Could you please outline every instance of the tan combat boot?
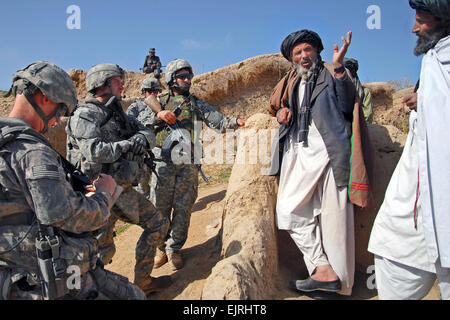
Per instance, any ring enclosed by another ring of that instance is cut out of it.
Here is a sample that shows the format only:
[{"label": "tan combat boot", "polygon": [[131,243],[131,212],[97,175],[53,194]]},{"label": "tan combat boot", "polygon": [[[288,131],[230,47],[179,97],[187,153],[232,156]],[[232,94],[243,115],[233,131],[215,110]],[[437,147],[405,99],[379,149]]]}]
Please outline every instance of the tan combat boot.
[{"label": "tan combat boot", "polygon": [[156,269],[159,268],[167,262],[167,257],[166,253],[158,248],[156,251],[155,257],[154,260],[154,266],[152,266]]},{"label": "tan combat boot", "polygon": [[178,252],[174,252],[170,254],[168,254],[168,258],[169,264],[171,268],[174,271],[183,268],[183,262],[181,254]]},{"label": "tan combat boot", "polygon": [[145,282],[146,283],[136,283],[142,290],[147,295],[148,295],[154,292],[158,292],[168,287],[172,284],[172,280],[170,276],[162,276],[157,278],[153,277],[148,277]]}]

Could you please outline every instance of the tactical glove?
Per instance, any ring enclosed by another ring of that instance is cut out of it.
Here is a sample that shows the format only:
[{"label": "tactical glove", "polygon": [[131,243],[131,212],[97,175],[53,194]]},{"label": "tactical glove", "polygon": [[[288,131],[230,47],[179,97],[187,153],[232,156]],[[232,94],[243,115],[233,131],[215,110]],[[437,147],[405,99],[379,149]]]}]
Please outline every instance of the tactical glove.
[{"label": "tactical glove", "polygon": [[132,152],[131,151],[131,150],[134,145],[134,143],[130,141],[126,140],[121,140],[123,141],[119,141],[118,144],[120,147],[122,153]]},{"label": "tactical glove", "polygon": [[148,148],[147,140],[146,139],[144,135],[138,133],[136,134],[127,140],[133,143],[133,146],[130,151],[134,153],[136,155],[141,155],[144,151],[144,150]]}]

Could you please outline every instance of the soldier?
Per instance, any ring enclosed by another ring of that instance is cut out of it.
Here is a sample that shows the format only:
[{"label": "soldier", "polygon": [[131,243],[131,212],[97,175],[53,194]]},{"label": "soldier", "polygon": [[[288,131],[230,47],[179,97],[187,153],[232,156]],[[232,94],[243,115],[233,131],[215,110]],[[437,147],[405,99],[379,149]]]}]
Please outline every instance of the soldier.
[{"label": "soldier", "polygon": [[159,95],[158,99],[164,110],[151,113],[151,118],[144,122],[151,123],[156,133],[156,141],[157,147],[152,150],[158,160],[156,167],[157,177],[154,173],[151,180],[151,200],[159,212],[169,219],[172,213],[170,228],[165,239],[165,246],[160,246],[155,258],[155,269],[169,261],[172,270],[183,268],[183,262],[180,251],[186,241],[189,226],[192,207],[197,197],[198,185],[198,167],[191,163],[174,164],[172,160],[162,157],[161,147],[168,136],[166,123],[172,125],[176,123],[190,134],[190,141],[196,143],[199,133],[194,128],[194,123],[198,120],[205,122],[207,126],[223,133],[227,129],[234,129],[245,125],[245,121],[239,117],[233,118],[226,118],[206,102],[190,94],[190,89],[193,72],[191,65],[185,59],[176,59],[168,64],[166,69],[165,80],[169,87],[169,92]]},{"label": "soldier", "polygon": [[15,95],[14,106],[8,118],[0,118],[0,294],[0,299],[90,299],[99,298],[122,299],[146,299],[144,293],[136,286],[120,275],[105,270],[97,258],[98,247],[92,232],[103,226],[110,217],[109,208],[112,204],[112,196],[116,189],[116,184],[111,176],[101,175],[93,182],[96,192],[91,197],[75,190],[67,180],[68,176],[62,166],[65,160],[52,148],[49,142],[42,134],[59,121],[62,116],[73,110],[77,102],[75,86],[67,73],[52,63],[40,61],[29,65],[15,73],[10,91]]},{"label": "soldier", "polygon": [[155,55],[155,48],[151,48],[149,51],[149,55],[146,56],[144,64],[142,71],[147,74],[152,72],[154,73],[154,77],[158,79],[160,78],[161,68],[162,66],[159,57]]},{"label": "soldier", "polygon": [[350,58],[344,58],[344,66],[349,70],[351,74],[353,79],[352,79],[357,91],[360,101],[365,119],[367,123],[373,123],[373,106],[371,93],[369,89],[361,84],[357,72],[359,68],[358,60]]},{"label": "soldier", "polygon": [[[147,122],[152,112],[150,108],[144,103],[144,99],[149,96],[153,95],[157,96],[162,90],[159,81],[155,78],[152,77],[144,79],[144,80],[141,86],[141,91],[145,98],[136,100],[135,102],[131,104],[127,111],[126,114],[135,118],[144,125],[149,127],[152,125]],[[147,175],[143,176],[139,184],[135,189],[142,194],[148,199],[150,199],[150,188],[149,184],[150,182],[151,174],[149,171]]]},{"label": "soldier", "polygon": [[161,242],[168,229],[168,219],[155,210],[154,206],[142,195],[133,189],[150,168],[145,163],[148,152],[155,143],[155,138],[153,133],[138,122],[125,114],[119,101],[123,90],[124,72],[118,65],[110,64],[101,64],[89,69],[86,78],[86,89],[90,94],[83,103],[78,105],[68,121],[66,129],[68,136],[67,144],[68,160],[89,177],[94,177],[101,173],[110,173],[124,190],[111,210],[111,216],[107,224],[98,235],[102,261],[106,264],[110,263],[115,251],[114,238],[114,226],[118,219],[141,226],[144,230],[136,246],[135,283],[147,294],[167,287],[172,283],[169,276],[154,278],[150,276],[153,266],[153,261],[157,245]]}]

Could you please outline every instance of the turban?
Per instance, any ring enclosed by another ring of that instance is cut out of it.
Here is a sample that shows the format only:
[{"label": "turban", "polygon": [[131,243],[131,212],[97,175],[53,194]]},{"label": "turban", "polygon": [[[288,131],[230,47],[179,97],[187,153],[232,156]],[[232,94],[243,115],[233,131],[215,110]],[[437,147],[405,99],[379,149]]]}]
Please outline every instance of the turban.
[{"label": "turban", "polygon": [[348,58],[344,58],[344,64],[345,68],[349,69],[350,70],[354,70],[356,72],[358,71],[359,67],[358,61],[356,59]]},{"label": "turban", "polygon": [[434,16],[434,17],[446,20],[450,20],[450,1],[446,0],[409,0],[410,6],[414,9],[426,12]]},{"label": "turban", "polygon": [[295,46],[301,43],[307,43],[316,48],[319,54],[324,49],[322,43],[321,39],[318,34],[310,30],[303,30],[297,31],[290,34],[284,39],[281,45],[281,52],[288,61],[292,55],[292,51]]}]

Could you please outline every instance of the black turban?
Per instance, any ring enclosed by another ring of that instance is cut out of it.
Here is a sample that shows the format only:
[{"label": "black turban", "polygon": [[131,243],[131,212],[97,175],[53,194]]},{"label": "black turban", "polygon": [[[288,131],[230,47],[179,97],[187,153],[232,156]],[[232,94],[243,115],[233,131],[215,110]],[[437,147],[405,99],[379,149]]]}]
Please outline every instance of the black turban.
[{"label": "black turban", "polygon": [[434,17],[446,20],[450,20],[450,0],[409,0],[410,6],[414,9],[426,12],[434,16]]},{"label": "black turban", "polygon": [[314,47],[318,50],[318,55],[324,48],[321,39],[318,34],[310,30],[303,30],[297,31],[290,34],[285,38],[281,45],[281,52],[288,61],[291,57],[293,48],[297,45],[301,43],[307,43]]},{"label": "black turban", "polygon": [[356,72],[358,71],[359,67],[358,61],[356,59],[350,58],[344,58],[344,64],[345,68],[349,69],[350,70],[354,70]]}]

